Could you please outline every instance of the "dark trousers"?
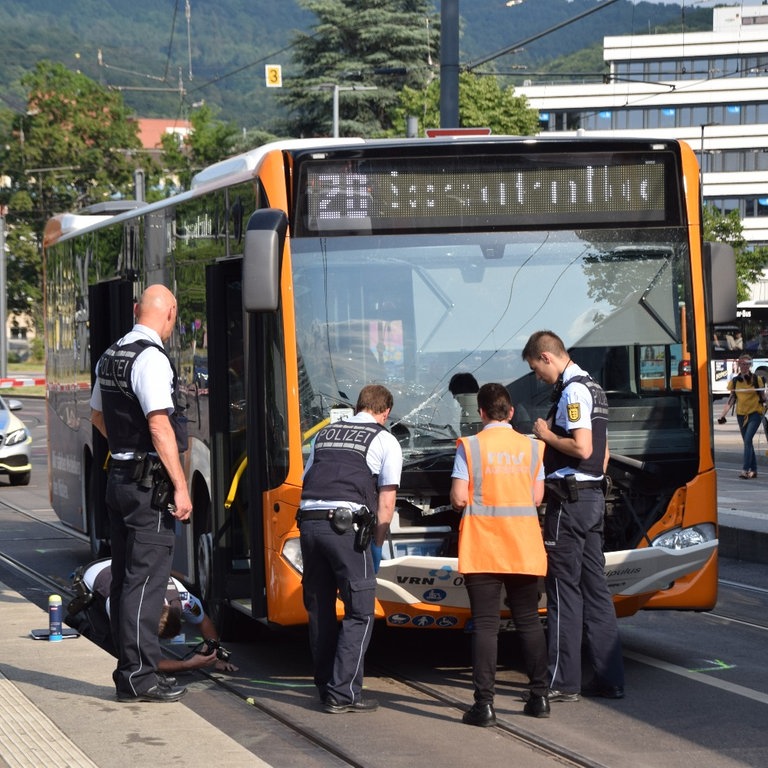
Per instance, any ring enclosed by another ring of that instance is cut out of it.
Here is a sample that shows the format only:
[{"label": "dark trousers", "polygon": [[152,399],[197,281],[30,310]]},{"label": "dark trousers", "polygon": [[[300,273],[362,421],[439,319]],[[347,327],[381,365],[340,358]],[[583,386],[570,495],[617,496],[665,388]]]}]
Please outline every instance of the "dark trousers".
[{"label": "dark trousers", "polygon": [[140,488],[131,478],[132,470],[112,467],[107,482],[106,502],[110,517],[112,558],[112,577],[110,597],[111,630],[118,655],[118,666],[113,676],[118,693],[131,696],[143,693],[157,683],[157,667],[161,654],[158,632],[159,621],[171,568],[174,540],[174,519],[168,512],[151,509],[151,489]]},{"label": "dark trousers", "polygon": [[624,686],[623,660],[616,616],[604,573],[605,558],[602,551],[603,531],[604,497],[600,489],[579,489],[578,502],[550,500],[546,508],[544,525],[544,541],[548,556],[547,591],[547,628],[550,688],[568,693],[580,691],[582,684],[581,653],[583,641],[594,671],[595,684],[599,686]]},{"label": "dark trousers", "polygon": [[494,697],[498,650],[498,636],[500,627],[501,591],[505,587],[509,606],[521,644],[524,662],[532,692],[536,695],[544,695],[547,691],[547,652],[544,628],[538,614],[538,577],[529,575],[476,573],[464,575],[469,596],[473,622],[472,643],[472,655],[474,696],[476,703],[493,703]]},{"label": "dark trousers", "polygon": [[[302,580],[304,605],[309,616],[309,636],[314,665],[314,681],[323,699],[328,693],[341,703],[349,703],[361,698],[364,669],[364,656],[372,635],[376,584],[370,547],[364,552],[356,552],[353,545],[355,533],[351,530],[341,535],[334,532],[329,521],[303,521],[300,528],[300,540],[304,567]],[[344,606],[344,617],[339,625],[336,613],[337,593]]]}]

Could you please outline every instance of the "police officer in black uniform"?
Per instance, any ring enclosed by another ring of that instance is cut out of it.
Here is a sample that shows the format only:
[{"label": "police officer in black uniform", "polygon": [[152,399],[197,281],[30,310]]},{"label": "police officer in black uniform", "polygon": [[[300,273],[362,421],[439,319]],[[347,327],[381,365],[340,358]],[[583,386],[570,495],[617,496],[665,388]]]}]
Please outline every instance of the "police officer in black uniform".
[{"label": "police officer in black uniform", "polygon": [[176,406],[176,372],[162,344],[170,338],[176,320],[177,304],[173,294],[162,284],[147,286],[135,308],[135,327],[102,355],[97,364],[97,379],[91,397],[92,424],[107,438],[110,454],[106,501],[109,516],[112,556],[111,629],[119,660],[113,676],[119,702],[149,701],[170,702],[180,699],[187,689],[167,685],[157,675],[161,653],[157,630],[171,567],[176,519],[186,521],[193,510],[179,454],[187,445],[186,423]]},{"label": "police officer in black uniform", "polygon": [[547,584],[547,624],[550,684],[549,701],[579,701],[582,689],[581,653],[583,640],[593,667],[594,680],[585,694],[617,699],[624,697],[624,668],[616,615],[604,572],[605,559],[602,550],[605,501],[602,485],[609,454],[607,442],[608,406],[604,391],[588,374],[571,360],[561,339],[551,331],[539,331],[529,338],[521,355],[538,378],[554,386],[552,410],[547,420],[538,418],[533,425],[533,434],[546,444],[544,455],[547,495],[544,525],[544,541],[548,559]]},{"label": "police officer in black uniform", "polygon": [[[381,547],[393,516],[402,467],[402,451],[396,438],[384,428],[393,404],[392,394],[383,385],[366,385],[360,392],[354,416],[327,426],[318,432],[305,469],[301,504],[297,517],[304,568],[302,580],[304,603],[308,613],[310,641],[314,665],[314,678],[325,712],[336,713],[374,711],[378,705],[375,700],[362,698],[363,660],[372,634],[376,582],[369,536]],[[344,605],[344,616],[339,627],[336,611],[337,592]]]}]

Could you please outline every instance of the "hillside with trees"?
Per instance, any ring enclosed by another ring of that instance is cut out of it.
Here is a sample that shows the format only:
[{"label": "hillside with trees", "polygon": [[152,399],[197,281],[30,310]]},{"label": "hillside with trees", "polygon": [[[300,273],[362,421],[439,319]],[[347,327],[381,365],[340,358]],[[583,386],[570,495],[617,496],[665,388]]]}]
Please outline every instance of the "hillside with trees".
[{"label": "hillside with trees", "polygon": [[[3,31],[3,44],[0,48],[0,105],[18,113],[26,110],[25,92],[20,79],[42,59],[59,63],[123,94],[127,108],[140,117],[187,117],[192,105],[206,103],[223,121],[232,122],[241,130],[260,129],[280,133],[289,114],[278,91],[265,86],[264,65],[281,64],[284,82],[301,82],[308,64],[297,55],[308,31],[318,22],[314,10],[332,14],[339,0],[216,0],[215,4],[181,0],[83,0],[63,4],[60,0],[27,0],[23,3],[0,3],[0,27]],[[678,3],[654,4],[637,0],[622,0],[526,45],[522,51],[502,56],[482,68],[483,72],[525,73],[527,79],[535,78],[545,63],[600,43],[605,35],[648,33],[670,23],[675,30],[705,28],[711,24],[711,9],[687,9]],[[459,5],[462,29],[460,57],[463,65],[542,33],[596,6],[598,0],[530,0],[510,8],[501,0],[462,0]],[[414,41],[422,40],[421,67],[439,77],[439,59],[428,53],[439,48],[440,0],[408,0],[402,4],[412,21],[409,33]],[[346,23],[361,40],[375,31],[377,10],[392,5],[388,0],[356,0],[347,4]],[[316,65],[312,75],[321,76]]]}]

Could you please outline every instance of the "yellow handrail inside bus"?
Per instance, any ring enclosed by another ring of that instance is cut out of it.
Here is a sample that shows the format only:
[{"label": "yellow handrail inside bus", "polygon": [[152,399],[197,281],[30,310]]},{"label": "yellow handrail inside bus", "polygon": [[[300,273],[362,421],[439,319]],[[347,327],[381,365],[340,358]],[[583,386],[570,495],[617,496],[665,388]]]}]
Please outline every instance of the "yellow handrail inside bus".
[{"label": "yellow handrail inside bus", "polygon": [[[228,493],[224,503],[225,509],[230,509],[234,501],[241,477],[247,466],[247,455],[241,461],[235,473]],[[330,423],[330,418],[326,418],[302,434],[304,443],[323,427]]]},{"label": "yellow handrail inside bus", "polygon": [[228,511],[234,502],[240,479],[247,466],[248,460],[246,455],[241,461],[235,473],[227,496],[224,503],[224,506]]},{"label": "yellow handrail inside bus", "polygon": [[308,430],[304,432],[302,436],[303,442],[307,442],[310,438],[326,425],[330,424],[330,419],[331,418],[327,417],[319,422]]}]

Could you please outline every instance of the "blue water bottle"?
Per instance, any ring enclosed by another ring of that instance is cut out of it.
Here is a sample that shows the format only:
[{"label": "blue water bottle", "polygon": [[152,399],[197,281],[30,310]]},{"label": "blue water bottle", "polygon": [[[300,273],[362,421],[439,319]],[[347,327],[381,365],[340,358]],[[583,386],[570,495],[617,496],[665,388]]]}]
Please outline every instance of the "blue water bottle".
[{"label": "blue water bottle", "polygon": [[62,598],[58,595],[54,594],[49,597],[48,605],[49,609],[49,641],[56,642],[63,640],[62,629]]}]

